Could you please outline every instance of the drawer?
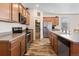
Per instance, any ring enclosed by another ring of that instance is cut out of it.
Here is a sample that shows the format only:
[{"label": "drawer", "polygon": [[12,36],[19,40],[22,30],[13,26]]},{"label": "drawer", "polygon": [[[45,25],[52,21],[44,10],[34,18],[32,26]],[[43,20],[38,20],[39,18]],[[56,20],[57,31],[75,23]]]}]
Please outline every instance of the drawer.
[{"label": "drawer", "polygon": [[12,48],[11,49],[11,56],[20,56],[21,54],[20,49],[20,45],[17,45]]},{"label": "drawer", "polygon": [[18,39],[17,39],[11,42],[11,48],[12,48],[19,44],[20,43]]}]

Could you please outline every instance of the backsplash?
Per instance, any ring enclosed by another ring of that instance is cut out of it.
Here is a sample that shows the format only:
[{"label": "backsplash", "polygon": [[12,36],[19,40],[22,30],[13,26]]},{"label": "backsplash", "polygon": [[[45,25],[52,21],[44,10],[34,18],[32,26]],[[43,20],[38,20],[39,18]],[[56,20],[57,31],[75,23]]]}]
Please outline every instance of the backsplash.
[{"label": "backsplash", "polygon": [[13,31],[12,30],[12,27],[22,27],[24,30],[27,26],[22,24],[16,23],[10,23],[4,22],[0,22],[0,33],[9,32]]}]

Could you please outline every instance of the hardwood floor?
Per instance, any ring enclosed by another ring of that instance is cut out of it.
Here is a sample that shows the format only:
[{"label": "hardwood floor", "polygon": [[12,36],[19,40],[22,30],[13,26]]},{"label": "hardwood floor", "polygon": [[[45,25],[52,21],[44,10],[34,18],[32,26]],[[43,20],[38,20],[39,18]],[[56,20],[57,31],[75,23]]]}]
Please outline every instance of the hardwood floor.
[{"label": "hardwood floor", "polygon": [[29,49],[28,49],[26,54],[24,55],[27,56],[56,56],[55,52],[53,50],[50,45],[49,40],[48,38],[43,38],[45,39],[41,39],[39,42],[39,40],[35,40],[31,45]]}]

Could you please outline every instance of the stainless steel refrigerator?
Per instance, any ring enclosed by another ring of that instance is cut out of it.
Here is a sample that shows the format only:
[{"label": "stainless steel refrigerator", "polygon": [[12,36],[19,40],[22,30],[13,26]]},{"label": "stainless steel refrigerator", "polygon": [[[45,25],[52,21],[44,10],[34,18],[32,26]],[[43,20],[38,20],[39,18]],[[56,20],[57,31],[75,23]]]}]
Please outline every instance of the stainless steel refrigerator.
[{"label": "stainless steel refrigerator", "polygon": [[43,25],[43,36],[44,38],[48,38],[48,30],[52,30],[52,23],[50,22],[44,22]]}]

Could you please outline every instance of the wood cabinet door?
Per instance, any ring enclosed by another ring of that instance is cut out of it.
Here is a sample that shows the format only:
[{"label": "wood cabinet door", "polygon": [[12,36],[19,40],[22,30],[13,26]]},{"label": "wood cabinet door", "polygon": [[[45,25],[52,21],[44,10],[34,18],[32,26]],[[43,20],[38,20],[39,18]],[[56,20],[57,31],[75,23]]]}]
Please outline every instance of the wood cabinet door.
[{"label": "wood cabinet door", "polygon": [[30,23],[30,13],[29,15],[28,11],[26,11],[26,24],[29,25]]},{"label": "wood cabinet door", "polygon": [[46,22],[47,22],[47,21],[46,17],[43,17],[43,21]]},{"label": "wood cabinet door", "polygon": [[51,47],[54,48],[54,38],[51,32],[49,32],[49,39]]},{"label": "wood cabinet door", "polygon": [[54,50],[57,55],[58,51],[58,43],[56,35],[53,34],[53,39],[54,37],[53,42],[54,40],[53,46],[54,44]]},{"label": "wood cabinet door", "polygon": [[55,17],[54,22],[55,25],[59,25],[59,17]]},{"label": "wood cabinet door", "polygon": [[52,22],[52,19],[51,21],[52,17],[43,17],[44,22]]},{"label": "wood cabinet door", "polygon": [[25,36],[24,34],[21,38],[20,36],[21,42],[21,55],[24,55],[25,51]]},{"label": "wood cabinet door", "polygon": [[20,3],[19,5],[19,11],[22,15],[23,11],[23,7]]},{"label": "wood cabinet door", "polygon": [[70,51],[70,55],[73,56],[79,56],[79,43],[71,43]]},{"label": "wood cabinet door", "polygon": [[53,49],[54,46],[54,38],[51,34],[51,43]]},{"label": "wood cabinet door", "polygon": [[54,26],[55,24],[55,17],[51,17],[51,21]]},{"label": "wood cabinet door", "polygon": [[12,5],[12,21],[19,22],[19,15],[18,4],[14,3]]},{"label": "wood cabinet door", "polygon": [[7,41],[0,41],[0,56],[10,56],[9,50],[10,52],[9,42]]},{"label": "wood cabinet door", "polygon": [[51,46],[51,33],[52,32],[48,31],[48,35],[50,44]]},{"label": "wood cabinet door", "polygon": [[52,22],[52,25],[58,25],[59,23],[59,17],[43,17],[44,22]]},{"label": "wood cabinet door", "polygon": [[20,38],[16,39],[15,40],[11,42],[11,56],[20,56],[21,55],[20,48],[20,43],[19,39]]},{"label": "wood cabinet door", "polygon": [[23,9],[23,15],[25,18],[26,15],[26,11],[24,7]]},{"label": "wood cabinet door", "polygon": [[0,3],[0,20],[9,21],[11,21],[11,4],[9,3]]}]

